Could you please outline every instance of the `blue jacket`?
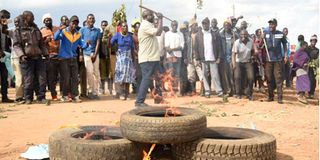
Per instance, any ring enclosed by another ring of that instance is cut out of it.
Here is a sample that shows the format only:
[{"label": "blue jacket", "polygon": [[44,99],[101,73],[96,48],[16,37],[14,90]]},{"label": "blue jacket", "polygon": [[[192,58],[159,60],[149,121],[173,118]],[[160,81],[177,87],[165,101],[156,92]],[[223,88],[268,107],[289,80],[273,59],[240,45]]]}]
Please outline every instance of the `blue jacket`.
[{"label": "blue jacket", "polygon": [[268,50],[269,52],[270,60],[267,57],[267,61],[271,61],[271,62],[276,61],[282,61],[282,46],[287,46],[287,42],[286,38],[282,32],[277,30],[273,32],[268,31],[270,30],[265,30],[265,37],[267,45]]},{"label": "blue jacket", "polygon": [[84,45],[83,48],[82,46],[84,55],[90,56],[91,54],[95,52],[97,43],[97,40],[99,40],[101,35],[100,32],[101,32],[99,28],[94,28],[96,27],[90,28],[86,27],[81,28],[80,31],[82,41],[85,43],[89,40],[91,41],[91,44],[89,45]]},{"label": "blue jacket", "polygon": [[72,36],[72,33],[70,31],[69,27],[63,30],[58,30],[54,35],[54,40],[61,40],[60,43],[60,48],[58,56],[60,58],[67,59],[72,58],[76,58],[78,54],[77,52],[77,48],[80,47],[80,48],[84,46],[85,45],[82,40],[80,32],[76,31]]}]

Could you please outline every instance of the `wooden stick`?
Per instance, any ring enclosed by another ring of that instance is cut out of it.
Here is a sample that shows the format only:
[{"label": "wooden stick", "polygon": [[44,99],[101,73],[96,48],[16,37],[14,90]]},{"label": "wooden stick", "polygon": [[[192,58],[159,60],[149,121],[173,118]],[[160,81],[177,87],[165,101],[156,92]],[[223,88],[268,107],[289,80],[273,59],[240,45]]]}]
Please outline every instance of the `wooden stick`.
[{"label": "wooden stick", "polygon": [[[144,6],[140,5],[139,6],[139,7],[144,9],[149,10],[155,13],[159,13],[155,11]],[[163,15],[163,19],[164,18],[172,22],[173,20]]]},{"label": "wooden stick", "polygon": [[[269,53],[266,42],[265,36],[263,36],[263,40],[266,52],[267,54],[269,62],[270,61],[270,57]],[[259,29],[261,30],[261,34],[264,34],[262,27]],[[260,23],[260,18],[258,15],[258,19]]]}]

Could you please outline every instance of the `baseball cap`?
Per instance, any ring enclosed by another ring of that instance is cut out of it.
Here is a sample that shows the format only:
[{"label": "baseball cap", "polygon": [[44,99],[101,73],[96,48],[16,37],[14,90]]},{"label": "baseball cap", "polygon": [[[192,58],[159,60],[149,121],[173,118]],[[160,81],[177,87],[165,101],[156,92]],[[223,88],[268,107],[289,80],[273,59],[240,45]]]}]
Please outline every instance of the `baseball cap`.
[{"label": "baseball cap", "polygon": [[277,20],[274,18],[270,20],[269,19],[268,23],[272,23],[277,25]]}]

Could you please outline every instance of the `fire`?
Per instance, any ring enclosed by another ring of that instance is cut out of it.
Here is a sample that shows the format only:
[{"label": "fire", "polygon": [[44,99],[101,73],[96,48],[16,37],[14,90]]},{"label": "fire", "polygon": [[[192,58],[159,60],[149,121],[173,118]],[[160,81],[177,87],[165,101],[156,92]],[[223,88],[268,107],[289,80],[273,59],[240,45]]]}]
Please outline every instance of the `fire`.
[{"label": "fire", "polygon": [[111,137],[107,136],[107,133],[106,135],[108,128],[106,127],[104,128],[103,128],[98,131],[93,131],[89,133],[86,133],[84,137],[81,139],[86,140],[90,139],[95,135],[103,135],[103,140],[108,140],[112,139]]},{"label": "fire", "polygon": [[[161,90],[163,94],[163,96],[160,96],[160,95],[156,93],[156,89],[153,89],[151,93],[153,98],[156,100],[154,101],[160,101],[161,104],[169,104],[170,106],[170,107],[166,109],[164,117],[170,117],[172,114],[174,118],[175,117],[178,115],[182,114],[181,113],[177,108],[172,106],[170,101],[164,100],[164,98],[170,98],[174,99],[177,98],[177,93],[176,95],[175,87],[174,89],[177,80],[176,79],[173,75],[172,72],[174,71],[171,69],[167,70],[166,71],[164,74],[160,75],[161,82],[162,82],[161,86]],[[143,152],[143,156],[144,154],[143,160],[151,160],[151,154],[154,149],[156,145],[157,144],[152,144],[151,148],[150,148],[148,154],[144,149]],[[167,87],[167,91],[165,91],[165,87]]]},{"label": "fire", "polygon": [[143,160],[151,160],[151,156],[150,156],[156,145],[157,144],[152,144],[152,147],[151,145],[150,149],[148,153],[144,150],[143,149],[143,153],[144,155]]}]

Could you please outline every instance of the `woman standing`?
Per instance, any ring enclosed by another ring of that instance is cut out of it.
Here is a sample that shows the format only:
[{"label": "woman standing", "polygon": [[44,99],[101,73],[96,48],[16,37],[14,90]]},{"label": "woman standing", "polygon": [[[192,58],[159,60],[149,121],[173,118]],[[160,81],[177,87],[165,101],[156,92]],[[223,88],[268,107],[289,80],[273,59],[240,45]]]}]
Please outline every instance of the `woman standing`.
[{"label": "woman standing", "polygon": [[134,44],[132,35],[128,32],[128,27],[126,22],[122,22],[121,25],[121,32],[118,32],[112,37],[111,42],[113,46],[116,42],[118,46],[117,57],[115,72],[115,83],[119,83],[120,87],[120,99],[125,101],[128,97],[129,93],[129,85],[135,83],[135,69],[133,59],[134,51]]},{"label": "woman standing", "polygon": [[308,74],[308,65],[309,59],[308,55],[305,51],[305,49],[307,46],[307,42],[303,41],[301,43],[301,48],[294,54],[293,69],[296,73],[297,78],[296,83],[296,89],[298,93],[299,96],[298,99],[301,103],[307,103],[305,96],[305,92],[309,92],[310,90],[310,82]]}]

